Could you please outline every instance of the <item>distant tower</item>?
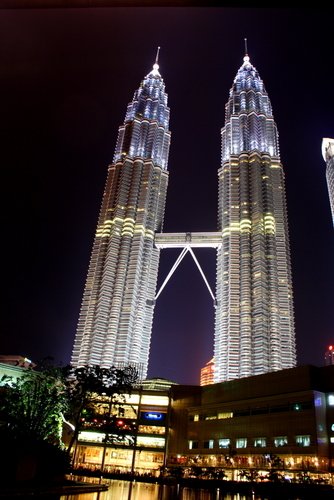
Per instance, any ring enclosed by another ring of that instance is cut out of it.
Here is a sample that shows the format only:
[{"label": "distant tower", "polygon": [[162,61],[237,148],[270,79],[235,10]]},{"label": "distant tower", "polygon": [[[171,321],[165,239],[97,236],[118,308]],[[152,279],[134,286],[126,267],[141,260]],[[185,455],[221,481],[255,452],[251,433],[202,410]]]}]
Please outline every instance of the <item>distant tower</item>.
[{"label": "distant tower", "polygon": [[154,246],[154,233],[162,228],[168,179],[167,165],[170,143],[169,112],[164,82],[159,72],[158,55],[152,70],[144,79],[127,108],[124,124],[120,126],[113,162],[108,169],[108,175],[94,242],[71,361],[73,366],[98,365],[102,367],[132,365],[138,366],[142,378],[146,377],[150,344],[160,250]]},{"label": "distant tower", "polygon": [[222,244],[218,251],[217,265],[216,318],[214,355],[215,363],[215,382],[250,376],[292,367],[296,365],[296,358],[292,287],[284,175],[279,153],[278,134],[269,98],[258,72],[251,63],[246,51],[243,63],[236,76],[226,105],[225,124],[221,131],[222,143],[222,164],[218,173],[219,179],[219,229],[222,233]]},{"label": "distant tower", "polygon": [[333,225],[334,227],[334,139],[324,138],[322,142],[322,153],[324,160],[326,163],[326,174],[330,203],[332,215]]},{"label": "distant tower", "polygon": [[207,362],[205,366],[201,369],[200,382],[200,386],[202,386],[209,385],[214,383],[214,358],[211,359],[211,360]]},{"label": "distant tower", "polygon": [[326,352],[325,353],[325,365],[334,365],[334,347],[333,345],[329,345]]}]

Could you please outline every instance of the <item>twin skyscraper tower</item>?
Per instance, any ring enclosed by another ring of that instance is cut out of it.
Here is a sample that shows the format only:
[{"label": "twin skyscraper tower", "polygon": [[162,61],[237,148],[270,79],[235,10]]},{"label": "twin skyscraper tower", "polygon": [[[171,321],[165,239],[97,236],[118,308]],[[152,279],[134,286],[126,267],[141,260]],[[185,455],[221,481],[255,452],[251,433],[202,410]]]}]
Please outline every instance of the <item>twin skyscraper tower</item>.
[{"label": "twin skyscraper tower", "polygon": [[181,252],[175,267],[188,250],[194,256],[193,247],[215,247],[217,254],[217,270],[215,295],[215,338],[214,342],[215,382],[219,382],[293,367],[296,363],[292,286],[284,175],[279,153],[278,134],[269,98],[259,75],[246,54],[234,80],[225,109],[225,124],[221,132],[221,166],[218,172],[219,191],[217,232],[167,234],[162,232],[169,173],[167,169],[170,143],[169,110],[164,82],[159,71],[158,59],[128,105],[124,122],[120,127],[113,161],[110,165],[94,242],[71,361],[74,366],[99,365],[104,367],[134,365],[138,367],[142,378],[146,378],[155,303],[160,252],[164,248],[179,247]]}]

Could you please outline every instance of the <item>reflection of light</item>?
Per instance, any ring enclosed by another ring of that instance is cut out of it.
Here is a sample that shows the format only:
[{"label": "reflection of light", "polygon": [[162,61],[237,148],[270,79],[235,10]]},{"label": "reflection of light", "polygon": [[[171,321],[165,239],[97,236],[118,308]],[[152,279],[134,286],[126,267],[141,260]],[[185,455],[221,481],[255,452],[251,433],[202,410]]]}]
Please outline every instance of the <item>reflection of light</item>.
[{"label": "reflection of light", "polygon": [[159,70],[159,66],[158,64],[154,64],[153,67],[153,69],[151,73],[155,76],[160,76]]},{"label": "reflection of light", "polygon": [[[71,423],[67,421],[62,413],[61,412],[61,417],[63,422],[68,425],[71,429],[73,431],[75,430],[75,426]],[[84,420],[83,418],[82,420]]]}]

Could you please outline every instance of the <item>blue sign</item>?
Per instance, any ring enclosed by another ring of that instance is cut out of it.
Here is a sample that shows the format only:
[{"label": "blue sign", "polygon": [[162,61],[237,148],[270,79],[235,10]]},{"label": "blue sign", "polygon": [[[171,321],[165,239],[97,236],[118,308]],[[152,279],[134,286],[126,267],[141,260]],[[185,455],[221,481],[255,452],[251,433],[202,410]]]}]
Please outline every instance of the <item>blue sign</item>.
[{"label": "blue sign", "polygon": [[165,415],[165,414],[157,412],[146,412],[142,413],[142,418],[149,420],[156,421],[160,421],[164,419]]}]

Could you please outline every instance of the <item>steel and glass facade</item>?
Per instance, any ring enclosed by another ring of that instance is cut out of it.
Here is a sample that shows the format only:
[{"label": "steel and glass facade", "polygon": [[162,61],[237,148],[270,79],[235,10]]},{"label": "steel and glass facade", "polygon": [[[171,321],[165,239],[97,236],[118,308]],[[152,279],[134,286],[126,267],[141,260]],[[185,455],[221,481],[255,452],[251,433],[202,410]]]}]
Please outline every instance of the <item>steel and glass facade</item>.
[{"label": "steel and glass facade", "polygon": [[162,228],[168,179],[167,166],[170,142],[169,111],[165,86],[156,61],[151,72],[145,77],[128,106],[124,122],[120,127],[113,161],[110,165],[94,242],[71,361],[73,366],[98,365],[102,367],[132,365],[139,367],[141,377],[145,378],[147,370],[160,250],[154,246],[154,233]]},{"label": "steel and glass facade", "polygon": [[[168,431],[168,414],[170,406],[170,394],[169,387],[164,390],[146,390],[144,386],[140,389],[135,388],[131,395],[127,394],[120,396],[119,400],[105,396],[93,395],[90,402],[91,411],[81,419],[80,430],[74,454],[74,467],[87,469],[91,471],[98,470],[108,473],[120,472],[133,473],[137,472],[158,475],[160,467],[165,466]],[[106,422],[115,419],[115,434],[106,434]]]},{"label": "steel and glass facade", "polygon": [[[136,365],[142,379],[146,377],[154,308],[157,297],[156,290],[160,249],[182,247],[181,253],[172,269],[172,273],[187,252],[191,253],[211,295],[216,309],[214,354],[215,362],[215,383],[293,367],[296,363],[293,305],[284,173],[279,154],[278,134],[269,98],[259,74],[246,55],[234,81],[226,107],[225,125],[222,130],[222,162],[219,171],[218,232],[162,234],[168,176],[167,165],[170,142],[169,115],[165,86],[156,61],[152,71],[146,76],[128,106],[124,123],[120,126],[113,162],[110,166],[94,243],[72,357],[72,366],[88,365],[113,366]],[[193,252],[196,247],[217,248],[216,294],[213,293]]]},{"label": "steel and glass facade", "polygon": [[226,107],[225,124],[221,131],[222,147],[222,163],[218,173],[219,187],[218,228],[222,235],[222,245],[218,248],[217,268],[215,344],[214,349],[216,382],[251,376],[292,367],[296,365],[296,356],[290,256],[285,192],[284,173],[279,154],[278,134],[269,98],[259,74],[246,55],[233,83]]},{"label": "steel and glass facade", "polygon": [[328,190],[331,209],[332,215],[333,225],[334,227],[334,139],[324,138],[322,142],[322,151],[323,157],[326,163],[326,175]]}]

